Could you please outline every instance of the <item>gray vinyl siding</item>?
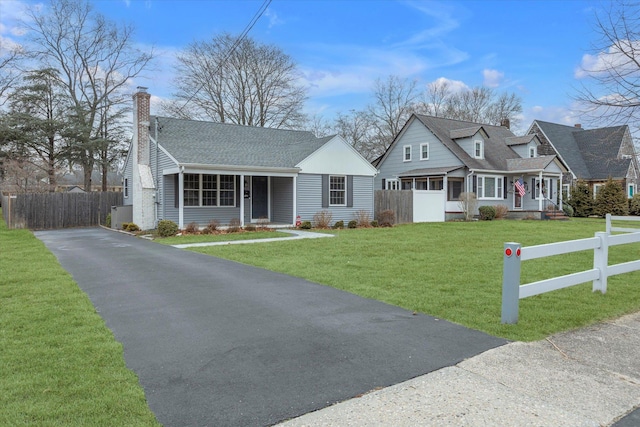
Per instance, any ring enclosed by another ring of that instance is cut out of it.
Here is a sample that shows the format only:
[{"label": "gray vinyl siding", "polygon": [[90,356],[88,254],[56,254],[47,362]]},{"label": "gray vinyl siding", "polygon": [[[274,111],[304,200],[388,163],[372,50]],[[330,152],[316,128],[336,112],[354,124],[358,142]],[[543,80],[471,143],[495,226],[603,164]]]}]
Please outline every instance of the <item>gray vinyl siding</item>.
[{"label": "gray vinyl siding", "polygon": [[[127,157],[123,172],[123,205],[133,205],[133,198],[132,194],[133,184],[132,175],[133,177],[132,164],[132,157],[131,153]],[[126,181],[128,186],[127,193],[128,193],[127,197],[124,197],[125,188],[124,187]]]},{"label": "gray vinyl siding", "polygon": [[[416,120],[408,127],[400,139],[398,139],[387,156],[379,167],[379,173],[375,178],[375,189],[382,189],[382,179],[395,179],[399,174],[410,170],[453,166],[462,165],[462,162],[433,135],[423,124]],[[424,143],[429,143],[429,160],[420,160],[420,145]],[[412,160],[407,162],[403,161],[404,157],[404,146],[409,145],[412,147]]]},{"label": "gray vinyl siding", "polygon": [[341,220],[346,223],[355,218],[355,213],[361,209],[369,213],[371,219],[374,219],[373,210],[374,186],[373,177],[363,176],[353,176],[353,207],[339,206],[331,206],[327,208],[322,208],[322,175],[312,174],[299,174],[297,182],[297,215],[300,215],[302,221],[312,221],[315,214],[326,209],[332,213],[332,223]]},{"label": "gray vinyl siding", "polygon": [[196,222],[201,227],[206,226],[210,221],[214,219],[221,225],[228,225],[233,218],[239,219],[240,209],[235,207],[184,207],[184,224],[186,225],[192,222]]},{"label": "gray vinyl siding", "polygon": [[287,177],[271,177],[271,222],[293,224],[293,178]]},{"label": "gray vinyl siding", "polygon": [[159,215],[161,219],[165,219],[173,221],[177,223],[179,222],[179,212],[177,208],[175,208],[175,180],[176,174],[172,175],[165,175],[163,178],[163,196],[162,198],[164,202],[160,211]]}]

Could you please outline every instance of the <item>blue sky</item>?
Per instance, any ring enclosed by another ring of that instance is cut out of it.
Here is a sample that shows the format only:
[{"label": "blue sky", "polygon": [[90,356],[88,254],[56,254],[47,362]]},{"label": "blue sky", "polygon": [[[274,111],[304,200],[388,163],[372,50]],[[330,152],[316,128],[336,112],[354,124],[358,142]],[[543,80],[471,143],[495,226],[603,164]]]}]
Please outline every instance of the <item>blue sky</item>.
[{"label": "blue sky", "polygon": [[[302,83],[310,87],[306,112],[330,119],[338,112],[364,109],[369,102],[374,81],[392,74],[417,80],[420,89],[441,77],[458,86],[487,86],[516,93],[523,101],[522,132],[534,118],[572,125],[581,122],[571,96],[581,82],[579,70],[582,62],[589,59],[590,47],[597,37],[593,29],[594,13],[607,7],[608,1],[560,0],[512,1],[454,0],[450,1],[334,0],[273,0],[264,14],[248,34],[257,41],[276,45],[292,57],[299,66]],[[142,47],[154,46],[159,55],[155,72],[131,84],[146,86],[155,97],[170,98],[175,54],[192,41],[207,39],[220,32],[241,33],[262,5],[264,0],[94,0],[97,9],[115,22],[134,24],[136,28],[135,40]],[[0,42],[20,42],[21,34],[15,28],[15,21],[23,4],[37,4],[33,1],[0,0]]]}]

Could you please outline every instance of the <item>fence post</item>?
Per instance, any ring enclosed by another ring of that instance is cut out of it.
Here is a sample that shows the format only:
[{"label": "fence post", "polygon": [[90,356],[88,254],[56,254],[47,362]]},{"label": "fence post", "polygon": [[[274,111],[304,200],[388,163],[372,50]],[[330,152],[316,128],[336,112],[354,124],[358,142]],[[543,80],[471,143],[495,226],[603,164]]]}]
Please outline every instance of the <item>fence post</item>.
[{"label": "fence post", "polygon": [[521,244],[513,242],[504,243],[503,262],[503,276],[502,299],[502,323],[516,324],[518,320],[519,298],[519,294],[521,267]]},{"label": "fence post", "polygon": [[608,212],[606,215],[606,233],[610,235],[612,231],[611,216],[610,212],[609,214]]},{"label": "fence post", "polygon": [[[599,270],[599,278],[593,281],[592,292],[599,291],[604,294],[607,289],[607,283],[608,275],[607,271],[608,267],[608,232],[596,232],[594,235],[600,239],[600,246],[594,250],[594,257],[593,268]],[[607,228],[609,228],[610,220],[610,215],[608,215],[607,222]]]}]

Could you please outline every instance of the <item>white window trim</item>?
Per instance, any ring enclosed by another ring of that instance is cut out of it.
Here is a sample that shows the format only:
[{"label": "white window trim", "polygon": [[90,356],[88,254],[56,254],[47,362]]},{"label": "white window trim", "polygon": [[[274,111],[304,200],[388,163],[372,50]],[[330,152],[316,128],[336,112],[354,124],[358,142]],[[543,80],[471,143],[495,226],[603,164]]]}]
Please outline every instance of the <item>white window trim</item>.
[{"label": "white window trim", "polygon": [[571,185],[569,184],[562,184],[562,189],[566,194],[566,200],[569,200],[571,196]]},{"label": "white window trim", "polygon": [[[477,159],[484,159],[484,144],[482,140],[474,140],[473,151],[473,157]],[[480,150],[479,156],[477,153],[478,149],[477,151],[478,145],[480,148],[479,152]]]},{"label": "white window trim", "polygon": [[597,183],[593,185],[593,197],[595,200],[597,196],[597,192],[606,184],[602,183]]},{"label": "white window trim", "polygon": [[400,181],[397,179],[389,179],[385,181],[385,189],[388,190],[399,190],[400,188]]},{"label": "white window trim", "polygon": [[[403,162],[410,162],[412,159],[412,146],[410,145],[404,145],[403,148]],[[409,158],[407,160],[407,148],[409,149],[408,154],[409,154]]]},{"label": "white window trim", "polygon": [[[429,160],[430,152],[430,150],[429,143],[423,143],[421,144],[420,145],[420,160]],[[424,152],[423,148],[426,147],[426,152],[427,150],[426,157],[423,156]]]},{"label": "white window trim", "polygon": [[[478,200],[504,200],[504,187],[503,189],[504,181],[504,176],[488,175],[478,175],[476,184],[477,188],[477,196]],[[486,197],[484,193],[485,187],[485,179],[495,179],[495,189],[493,197]],[[482,193],[479,192],[480,188],[482,188]]]},{"label": "white window trim", "polygon": [[627,186],[627,196],[628,198],[632,198],[636,193],[636,187],[635,183],[629,183]]},{"label": "white window trim", "polygon": [[535,192],[535,200],[539,200],[540,197],[543,196],[543,200],[548,198],[550,189],[552,184],[552,178],[543,178],[543,186],[544,192],[542,192],[539,183],[539,178],[535,178],[535,187],[533,191]]},{"label": "white window trim", "polygon": [[[347,176],[345,175],[329,175],[329,189],[328,187],[329,195],[329,205],[330,207],[334,207],[347,206]],[[339,191],[344,193],[343,197],[344,203],[340,204],[337,204],[331,203],[331,195],[332,191]],[[331,182],[332,178],[342,178],[344,181],[344,189],[342,190],[332,190],[331,186]]]},{"label": "white window trim", "polygon": [[128,178],[124,178],[124,186],[123,184],[124,190],[124,198],[128,198],[129,196],[129,182]]},{"label": "white window trim", "polygon": [[529,147],[529,156],[530,158],[534,158],[537,157],[537,148],[535,147]]},{"label": "white window trim", "polygon": [[[199,185],[198,192],[198,205],[186,205],[183,207],[190,208],[212,208],[223,207],[221,208],[235,207],[235,202],[237,195],[236,180],[234,175],[233,185],[234,203],[231,205],[221,205],[221,192],[230,190],[221,190],[221,184],[220,177],[228,174],[211,174],[189,173],[188,172],[184,175],[198,175],[198,181]],[[217,184],[215,192],[216,192],[216,205],[203,205],[203,194],[205,190],[203,188],[203,175],[211,175],[216,176],[216,180]],[[183,198],[185,191],[192,191],[193,189],[183,189]]]}]

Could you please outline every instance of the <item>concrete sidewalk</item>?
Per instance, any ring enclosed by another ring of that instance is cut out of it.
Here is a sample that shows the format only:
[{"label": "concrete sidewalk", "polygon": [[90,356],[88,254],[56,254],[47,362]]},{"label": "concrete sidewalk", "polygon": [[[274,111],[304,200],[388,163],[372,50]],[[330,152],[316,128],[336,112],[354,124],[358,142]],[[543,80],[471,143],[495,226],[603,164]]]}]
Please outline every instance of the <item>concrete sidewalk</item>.
[{"label": "concrete sidewalk", "polygon": [[235,244],[262,243],[287,240],[306,239],[310,238],[314,239],[317,238],[334,237],[334,235],[330,234],[305,231],[294,229],[278,229],[279,232],[291,234],[291,237],[268,238],[260,239],[234,240],[230,241],[209,242],[171,245],[174,247],[181,249],[192,247],[217,246]]},{"label": "concrete sidewalk", "polygon": [[[569,332],[561,333],[540,341],[528,343],[516,342],[490,350],[457,364],[393,386],[372,392],[280,424],[287,427],[312,426],[488,426],[607,426],[615,423],[640,405],[640,312],[616,320]],[[638,410],[615,425],[632,426],[638,418]]]}]

